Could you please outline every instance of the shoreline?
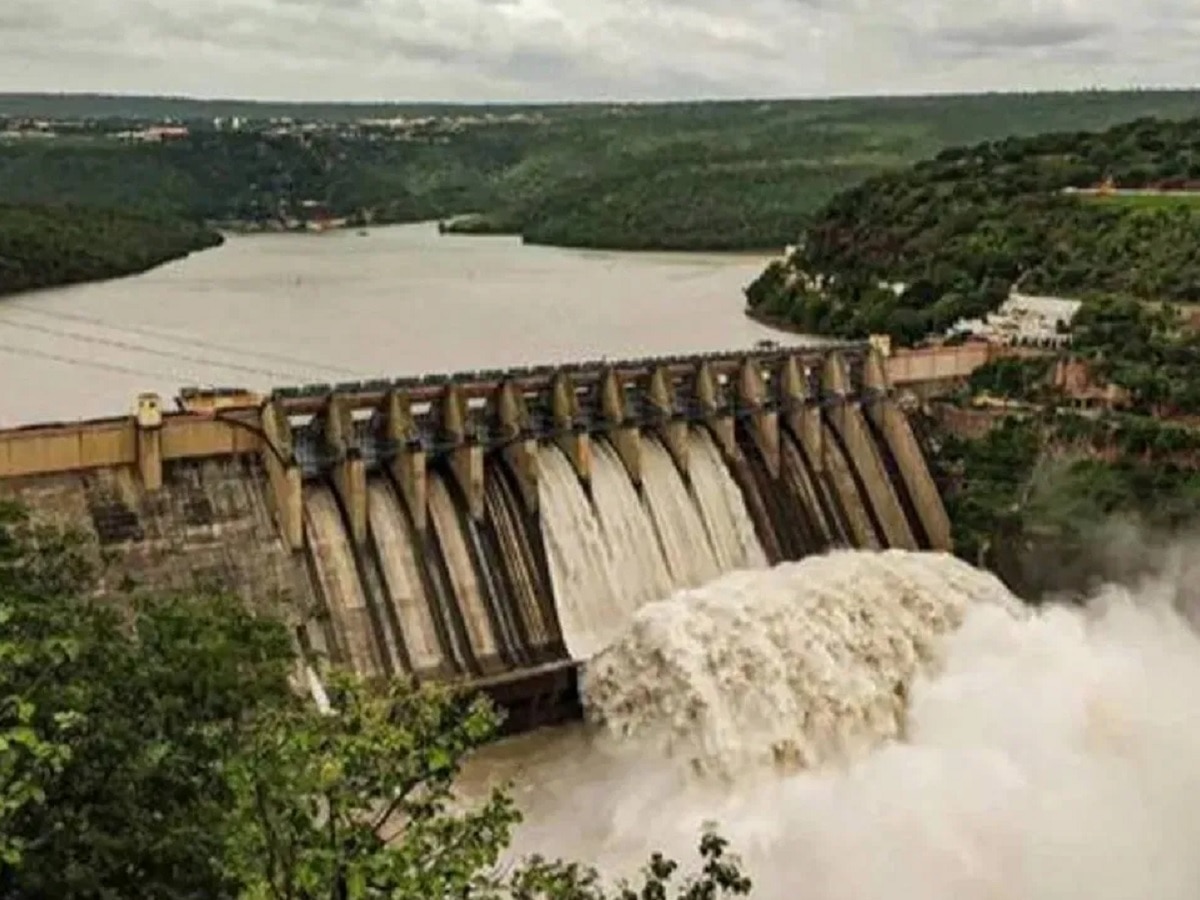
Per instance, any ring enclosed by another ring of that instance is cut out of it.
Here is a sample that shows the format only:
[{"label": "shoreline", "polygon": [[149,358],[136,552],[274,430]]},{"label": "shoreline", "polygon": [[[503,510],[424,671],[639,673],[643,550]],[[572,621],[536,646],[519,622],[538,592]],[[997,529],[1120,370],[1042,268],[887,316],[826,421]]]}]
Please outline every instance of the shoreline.
[{"label": "shoreline", "polygon": [[802,335],[808,337],[819,337],[788,321],[756,310],[747,304],[742,311],[746,317],[764,326],[787,334]]},{"label": "shoreline", "polygon": [[[622,247],[548,243],[525,240],[520,234],[492,232],[465,233],[441,230],[437,219],[409,222],[397,222],[366,224],[340,224],[319,230],[242,227],[229,223],[206,223],[206,227],[217,239],[145,267],[96,278],[64,281],[11,292],[0,291],[0,303],[9,298],[34,296],[45,291],[55,291],[135,277],[187,258],[192,255],[218,249],[230,241],[267,237],[312,238],[341,233],[370,232],[391,228],[427,227],[439,237],[462,240],[479,239],[507,239],[517,245],[589,253],[638,256],[693,257],[698,256],[765,263],[779,254],[779,249],[659,249],[644,247]],[[806,335],[803,331],[783,321],[775,321],[755,313],[747,307],[745,315],[766,326],[783,332]]]},{"label": "shoreline", "polygon": [[0,304],[14,298],[32,297],[45,292],[58,291],[95,284],[101,284],[142,275],[173,263],[179,262],[195,254],[202,253],[221,248],[229,238],[224,232],[212,228],[212,234],[216,235],[217,240],[213,241],[143,267],[99,277],[67,280],[52,284],[41,285],[30,288],[7,291],[0,290]]},{"label": "shoreline", "polygon": [[778,257],[784,251],[784,245],[768,247],[740,247],[736,248],[695,246],[689,247],[667,246],[656,246],[643,242],[636,244],[595,244],[546,241],[528,238],[521,229],[507,229],[488,225],[487,213],[471,213],[453,217],[439,219],[434,222],[440,236],[449,236],[463,238],[498,238],[503,237],[517,240],[523,245],[595,252],[662,254],[694,254],[740,256],[757,259]]},{"label": "shoreline", "polygon": [[431,219],[406,222],[394,222],[352,225],[339,225],[319,230],[300,229],[240,228],[221,226],[219,232],[231,238],[280,237],[319,237],[323,235],[350,232],[371,232],[388,228],[427,226],[441,238],[452,240],[507,240],[523,246],[594,253],[607,253],[637,255],[717,256],[767,262],[779,256],[782,249],[778,247],[762,248],[661,248],[642,245],[634,246],[619,246],[545,242],[525,239],[519,232],[489,231],[457,231],[440,228],[444,220]]}]

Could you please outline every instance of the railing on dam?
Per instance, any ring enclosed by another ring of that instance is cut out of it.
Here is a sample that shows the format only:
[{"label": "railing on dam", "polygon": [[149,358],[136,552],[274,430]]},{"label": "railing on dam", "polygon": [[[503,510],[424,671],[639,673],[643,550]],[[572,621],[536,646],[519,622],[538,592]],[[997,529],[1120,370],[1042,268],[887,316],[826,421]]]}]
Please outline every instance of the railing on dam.
[{"label": "railing on dam", "polygon": [[[198,557],[186,566],[164,559],[152,578],[177,580],[188,566],[244,594],[292,593],[302,647],[371,676],[465,679],[510,699],[563,694],[566,664],[586,657],[638,604],[737,567],[793,559],[834,546],[948,549],[949,523],[911,427],[893,398],[884,359],[868,346],[855,344],[590,363],[279,389],[261,397],[238,391],[184,391],[178,412],[164,412],[157,396],[143,395],[131,417],[0,431],[0,485],[39,504],[38,479],[58,478],[63,508],[91,514],[100,543],[127,550],[131,566],[170,552]],[[618,590],[607,581],[613,571],[638,573]],[[258,567],[242,557],[257,554],[271,561]]]},{"label": "railing on dam", "polygon": [[[889,396],[887,389],[866,387],[856,378],[844,394],[823,391],[820,370],[827,353],[803,354],[759,351],[747,354],[710,354],[616,362],[600,361],[565,366],[470,372],[453,375],[279,389],[270,396],[291,423],[293,452],[305,478],[320,475],[343,458],[346,447],[326,439],[327,415],[332,405],[341,405],[352,413],[347,436],[371,469],[401,453],[417,451],[433,456],[450,453],[466,443],[491,452],[528,439],[545,440],[568,434],[603,435],[628,427],[657,428],[680,422],[697,423],[722,418],[747,420],[760,413],[785,414],[807,407],[876,402]],[[402,397],[409,423],[402,440],[387,423],[389,395]],[[795,364],[804,388],[791,392],[771,389],[783,366]],[[866,348],[858,344],[839,348],[853,371],[862,364]]]}]

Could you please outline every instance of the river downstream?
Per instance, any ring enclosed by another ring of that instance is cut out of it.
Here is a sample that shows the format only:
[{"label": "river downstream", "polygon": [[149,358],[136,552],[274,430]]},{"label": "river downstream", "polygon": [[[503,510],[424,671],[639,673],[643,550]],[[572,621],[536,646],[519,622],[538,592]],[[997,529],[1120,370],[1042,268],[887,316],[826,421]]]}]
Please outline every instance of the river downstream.
[{"label": "river downstream", "polygon": [[267,235],[231,238],[224,246],[134,277],[0,300],[0,377],[10,388],[0,402],[0,426],[120,414],[129,409],[137,392],[151,389],[171,398],[182,386],[239,386],[258,388],[309,382],[330,382],[607,357],[614,358],[748,347],[762,337],[802,343],[744,318],[741,290],[763,267],[763,258],[725,255],[616,253],[524,246],[516,239],[440,236],[431,225],[418,225],[311,235]]}]

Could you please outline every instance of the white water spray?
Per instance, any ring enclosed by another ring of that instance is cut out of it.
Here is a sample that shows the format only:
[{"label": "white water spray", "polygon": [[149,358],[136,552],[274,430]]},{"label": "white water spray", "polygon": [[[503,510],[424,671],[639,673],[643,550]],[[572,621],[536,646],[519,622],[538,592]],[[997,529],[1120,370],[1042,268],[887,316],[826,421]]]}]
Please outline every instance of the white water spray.
[{"label": "white water spray", "polygon": [[556,446],[541,447],[538,457],[539,477],[539,504],[543,518],[543,532],[552,584],[565,645],[572,658],[578,660],[587,659],[607,645],[629,619],[634,610],[625,608],[610,564],[611,554],[590,503],[569,460]]},{"label": "white water spray", "polygon": [[970,603],[1009,597],[999,580],[944,554],[837,552],[762,572],[741,571],[642,609],[624,638],[588,666],[584,688],[590,714],[621,740],[649,744],[668,757],[682,756],[693,770],[735,779],[757,769],[775,766],[810,768],[829,761],[848,759],[901,733],[908,687],[921,668],[935,661],[939,636],[960,625]]},{"label": "white water spray", "polygon": [[691,862],[700,824],[713,819],[739,852],[762,900],[1129,900],[1192,900],[1200,882],[1200,710],[1192,686],[1200,682],[1200,640],[1167,600],[1178,593],[1174,585],[1150,585],[1134,593],[1110,587],[1086,609],[1024,610],[992,577],[939,554],[841,552],[768,571],[735,573],[701,589],[641,609],[626,636],[592,665],[588,701],[605,727],[530,736],[496,750],[495,760],[518,755],[536,766],[517,793],[528,815],[513,850],[585,859],[611,875],[632,874],[654,849]]}]

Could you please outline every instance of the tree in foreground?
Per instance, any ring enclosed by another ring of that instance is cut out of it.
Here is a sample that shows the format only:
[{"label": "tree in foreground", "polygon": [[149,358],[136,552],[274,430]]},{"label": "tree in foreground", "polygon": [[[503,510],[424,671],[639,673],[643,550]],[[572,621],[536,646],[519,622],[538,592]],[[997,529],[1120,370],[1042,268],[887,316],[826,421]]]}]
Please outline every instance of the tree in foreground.
[{"label": "tree in foreground", "polygon": [[[596,871],[580,865],[535,858],[503,871],[498,865],[520,815],[507,791],[496,789],[484,802],[468,807],[455,796],[454,786],[465,756],[493,737],[500,720],[487,700],[464,698],[442,687],[414,687],[398,681],[378,690],[344,675],[332,679],[327,712],[299,704],[270,713],[232,770],[238,802],[228,855],[232,878],[245,886],[246,900],[373,900],[377,898],[464,898],[530,900],[631,900],[667,897],[679,866],[659,855],[652,857],[639,887],[621,886],[615,895],[605,890]],[[678,897],[694,900],[746,894],[751,886],[719,836],[707,831],[701,841],[702,873],[677,885]]]},{"label": "tree in foreground", "polygon": [[77,542],[61,534],[33,529],[17,511],[0,509],[0,899],[79,898],[246,900],[386,900],[453,898],[480,900],[664,900],[672,891],[689,900],[746,894],[750,887],[720,838],[707,832],[702,839],[703,870],[676,885],[677,865],[659,856],[652,858],[640,885],[606,892],[596,872],[583,866],[534,858],[512,869],[498,866],[520,816],[508,792],[499,789],[473,807],[454,796],[454,784],[465,757],[494,736],[499,719],[490,703],[439,687],[364,683],[343,674],[331,674],[327,709],[288,688],[294,660],[290,639],[279,622],[253,616],[231,598],[133,597],[90,600],[90,574]]},{"label": "tree in foreground", "polygon": [[18,511],[0,512],[0,778],[0,897],[45,898],[78,897],[222,897],[234,890],[220,862],[233,795],[224,768],[237,754],[261,712],[293,701],[287,682],[293,653],[286,633],[278,624],[251,616],[234,599],[168,596],[124,597],[101,603],[88,599],[89,570],[77,541],[66,535],[33,528]]}]

